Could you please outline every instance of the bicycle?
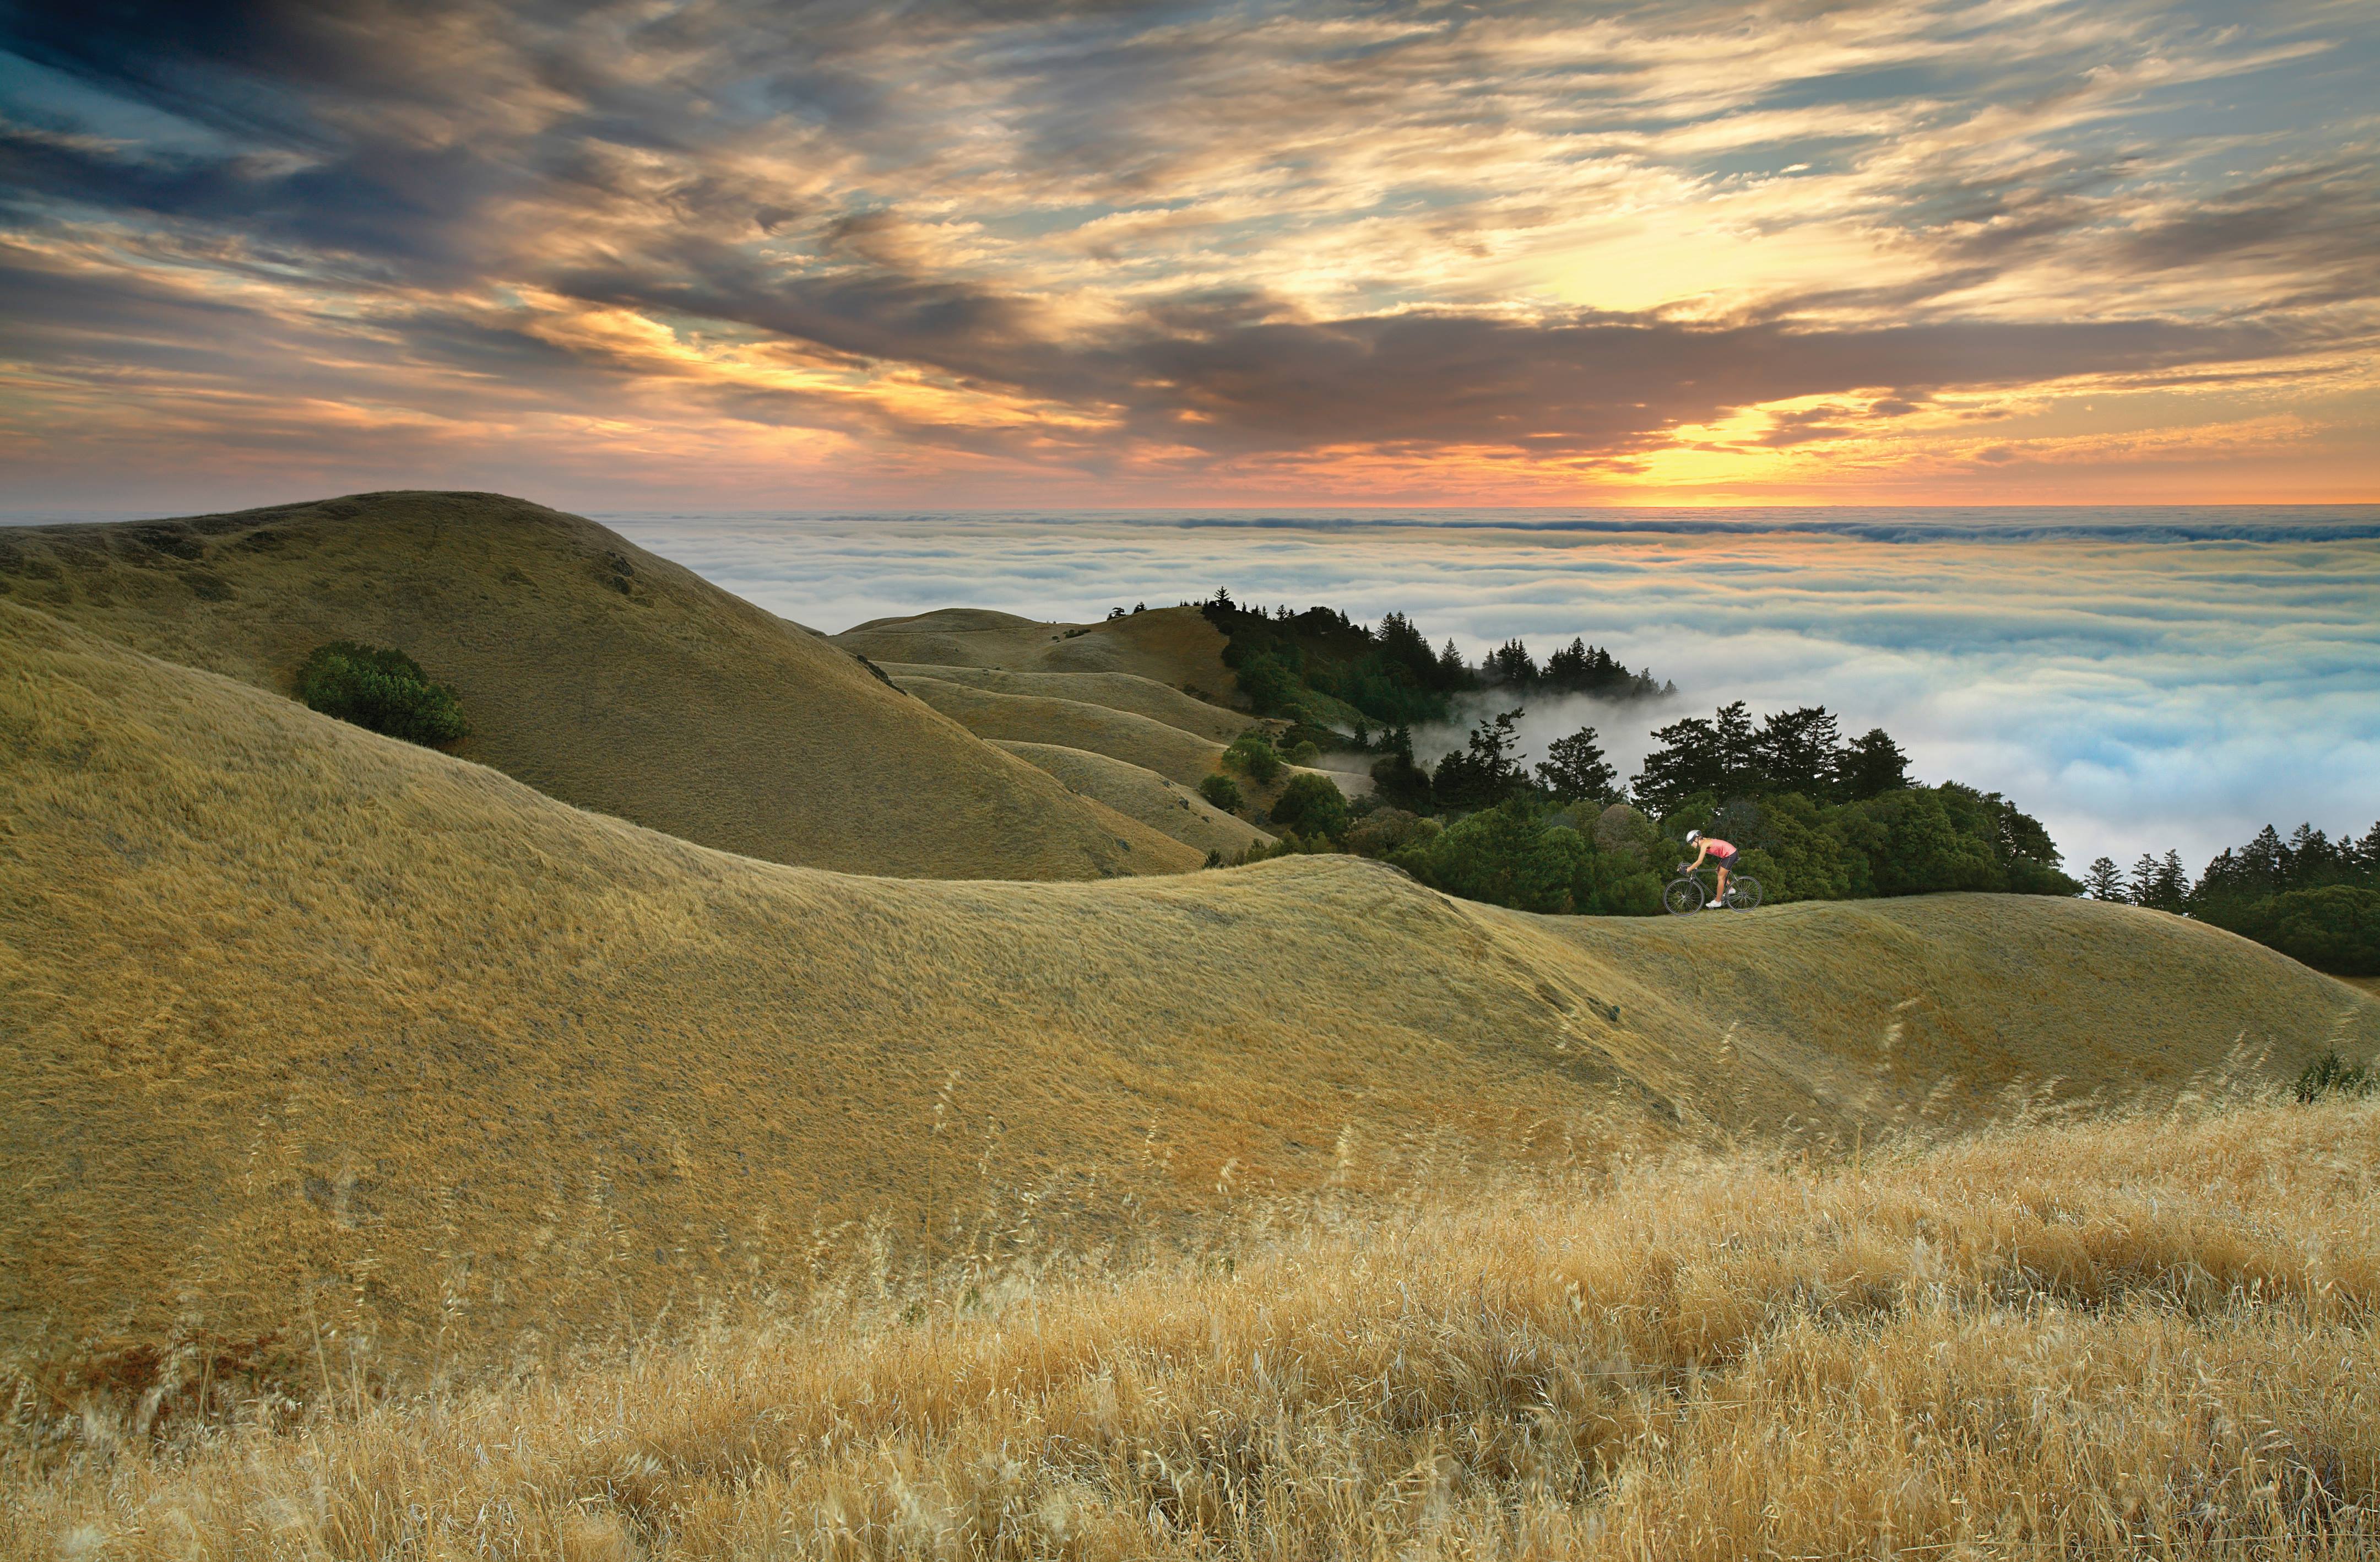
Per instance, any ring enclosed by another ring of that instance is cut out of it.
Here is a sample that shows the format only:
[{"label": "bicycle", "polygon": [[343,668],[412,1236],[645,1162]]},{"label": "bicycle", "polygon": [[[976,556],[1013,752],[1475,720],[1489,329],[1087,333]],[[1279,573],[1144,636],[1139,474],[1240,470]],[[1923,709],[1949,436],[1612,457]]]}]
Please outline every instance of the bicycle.
[{"label": "bicycle", "polygon": [[[1672,915],[1684,915],[1708,909],[1708,892],[1697,871],[1682,862],[1675,869],[1679,876],[1665,886],[1662,904]],[[1726,909],[1745,912],[1759,906],[1763,891],[1757,880],[1739,872],[1730,872],[1725,902]]]}]

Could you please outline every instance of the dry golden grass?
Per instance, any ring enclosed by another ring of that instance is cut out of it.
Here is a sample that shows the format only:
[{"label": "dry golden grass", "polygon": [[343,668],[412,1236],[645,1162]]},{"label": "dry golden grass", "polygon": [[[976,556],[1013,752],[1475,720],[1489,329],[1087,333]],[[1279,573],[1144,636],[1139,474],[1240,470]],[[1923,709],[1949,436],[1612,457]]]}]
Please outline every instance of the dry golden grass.
[{"label": "dry golden grass", "polygon": [[1044,623],[983,609],[945,609],[919,616],[873,620],[833,637],[836,642],[877,661],[1064,673],[1124,673],[1156,682],[1216,705],[1229,704],[1237,682],[1220,659],[1226,641],[1194,607],[1164,608],[1087,625]]},{"label": "dry golden grass", "polygon": [[1202,852],[1220,852],[1224,860],[1235,859],[1255,846],[1272,846],[1277,838],[1232,814],[1216,809],[1189,788],[1149,771],[1106,755],[1057,745],[996,740],[995,745],[1050,773],[1066,786]]},{"label": "dry golden grass", "polygon": [[1085,878],[1194,869],[1201,855],[1078,797],[880,681],[848,654],[584,519],[495,494],[382,494],[174,522],[10,529],[0,540],[0,594],[161,657],[286,694],[305,656],[324,641],[346,637],[401,648],[458,690],[474,731],[458,750],[553,796],[702,844],[762,859],[866,873],[939,878]]},{"label": "dry golden grass", "polygon": [[1192,786],[1220,768],[1225,746],[1162,722],[1131,712],[1069,699],[991,690],[947,681],[937,677],[905,674],[895,678],[900,687],[985,739],[1049,744],[1097,752],[1151,772],[1182,786]]},{"label": "dry golden grass", "polygon": [[1254,717],[1203,702],[1149,678],[1125,673],[1025,671],[916,664],[879,663],[896,681],[907,677],[929,677],[992,692],[1052,698],[1123,711],[1165,724],[1211,742],[1226,745],[1257,722]]},{"label": "dry golden grass", "polygon": [[1771,1154],[1682,1155],[1415,1193],[1402,1209],[1323,1196],[1221,1227],[1193,1254],[1123,1264],[1029,1263],[979,1250],[917,1288],[862,1265],[800,1311],[759,1317],[564,1375],[382,1404],[339,1391],[296,1423],[262,1406],[151,1445],[111,1406],[12,1453],[0,1542],[12,1555],[171,1559],[285,1556],[1162,1558],[2366,1557],[2380,1544],[2380,1109],[2368,1103],[1999,1129],[1961,1143],[1824,1168]]},{"label": "dry golden grass", "polygon": [[[975,884],[851,877],[727,856],[556,802],[491,770],[359,731],[237,682],[146,658],[18,606],[0,607],[0,1361],[61,1404],[92,1382],[156,1388],[189,1360],[222,1385],[336,1377],[402,1384],[653,1334],[757,1295],[807,1291],[821,1265],[870,1242],[922,1260],[965,1250],[985,1230],[1124,1243],[1246,1200],[1393,1178],[1418,1160],[1536,1164],[1637,1145],[1746,1136],[1822,1147],[2030,1110],[2173,1101],[2228,1079],[2285,1082],[2322,1050],[2380,1050],[2380,1005],[2260,946],[2179,919],[2101,905],[1961,896],[1643,923],[1535,918],[1448,899],[1378,865],[1341,857],[1102,884]],[[955,1187],[1004,1190],[998,1203],[953,1203]]]}]

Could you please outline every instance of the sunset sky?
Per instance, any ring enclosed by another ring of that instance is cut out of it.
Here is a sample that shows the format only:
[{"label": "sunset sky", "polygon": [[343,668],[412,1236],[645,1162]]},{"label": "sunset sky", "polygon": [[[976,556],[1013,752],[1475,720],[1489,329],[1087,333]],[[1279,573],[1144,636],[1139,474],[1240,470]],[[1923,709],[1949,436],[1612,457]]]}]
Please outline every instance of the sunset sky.
[{"label": "sunset sky", "polygon": [[0,505],[196,509],[392,485],[504,489],[571,506],[1022,505],[2337,502],[2380,501],[2380,4],[1424,5],[558,3],[46,4],[0,4]]}]

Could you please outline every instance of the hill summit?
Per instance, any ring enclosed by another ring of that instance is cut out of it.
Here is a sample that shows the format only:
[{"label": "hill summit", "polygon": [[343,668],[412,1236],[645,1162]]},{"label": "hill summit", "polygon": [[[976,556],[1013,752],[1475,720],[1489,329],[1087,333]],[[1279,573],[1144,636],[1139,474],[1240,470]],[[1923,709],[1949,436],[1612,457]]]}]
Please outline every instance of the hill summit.
[{"label": "hill summit", "polygon": [[1204,854],[1078,794],[895,688],[863,660],[723,591],[591,521],[501,494],[396,492],[175,520],[0,531],[0,595],[146,653],[286,695],[310,653],[342,639],[402,650],[457,693],[472,731],[453,751],[501,770],[552,796],[707,846],[770,860],[905,877],[1077,879],[1195,869]]}]

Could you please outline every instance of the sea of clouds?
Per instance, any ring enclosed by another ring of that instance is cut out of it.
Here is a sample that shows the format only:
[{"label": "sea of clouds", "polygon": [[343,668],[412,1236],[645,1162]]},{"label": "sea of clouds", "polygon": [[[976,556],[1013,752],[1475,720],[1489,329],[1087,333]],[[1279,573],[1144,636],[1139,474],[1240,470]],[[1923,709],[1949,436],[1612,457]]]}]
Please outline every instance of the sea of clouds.
[{"label": "sea of clouds", "polygon": [[1166,606],[1227,588],[1245,603],[1333,605],[1366,621],[1398,609],[1472,657],[1516,635],[1540,658],[1576,634],[1679,686],[1675,702],[1615,707],[1540,702],[1522,726],[1532,750],[1580,725],[1595,725],[1626,775],[1660,722],[1741,698],[1759,712],[1818,702],[1840,714],[1847,733],[1884,725],[1911,750],[1918,775],[2003,791],[2047,823],[2072,864],[2177,847],[2194,869],[2267,822],[2362,831],[2380,816],[2380,506],[2151,509],[1850,509],[839,515],[607,514],[597,519],[780,615],[832,633],[868,619],[964,604],[1077,622],[1139,602]]}]

